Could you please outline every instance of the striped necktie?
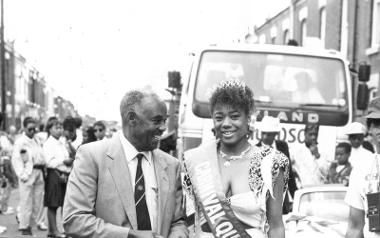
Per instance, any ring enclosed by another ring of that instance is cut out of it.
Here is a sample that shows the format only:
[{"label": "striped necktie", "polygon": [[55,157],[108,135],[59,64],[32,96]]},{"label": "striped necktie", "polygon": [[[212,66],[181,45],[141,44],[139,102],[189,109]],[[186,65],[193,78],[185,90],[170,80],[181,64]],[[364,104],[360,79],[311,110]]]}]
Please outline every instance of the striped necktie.
[{"label": "striped necktie", "polygon": [[142,164],[142,160],[144,157],[144,155],[140,153],[135,157],[138,159],[138,163],[136,172],[135,183],[135,189],[134,194],[136,210],[137,220],[138,226],[138,230],[151,230],[151,226],[149,213],[146,202],[144,177],[141,164]]}]

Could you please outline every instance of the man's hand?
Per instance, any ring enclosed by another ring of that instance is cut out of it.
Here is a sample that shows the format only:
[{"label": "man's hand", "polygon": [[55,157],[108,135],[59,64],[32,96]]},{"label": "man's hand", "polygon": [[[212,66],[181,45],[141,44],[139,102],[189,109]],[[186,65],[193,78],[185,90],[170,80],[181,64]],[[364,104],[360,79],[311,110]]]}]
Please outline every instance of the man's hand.
[{"label": "man's hand", "polygon": [[338,162],[335,160],[331,162],[330,168],[332,169],[336,169],[338,165]]},{"label": "man's hand", "polygon": [[311,144],[309,148],[312,154],[313,155],[318,159],[320,158],[320,154],[319,153],[317,144]]},{"label": "man's hand", "polygon": [[128,238],[162,238],[164,237],[152,231],[138,230],[130,230],[128,234]]},{"label": "man's hand", "polygon": [[72,165],[74,161],[74,159],[70,158],[68,158],[64,160],[63,163],[67,166],[72,166]]}]

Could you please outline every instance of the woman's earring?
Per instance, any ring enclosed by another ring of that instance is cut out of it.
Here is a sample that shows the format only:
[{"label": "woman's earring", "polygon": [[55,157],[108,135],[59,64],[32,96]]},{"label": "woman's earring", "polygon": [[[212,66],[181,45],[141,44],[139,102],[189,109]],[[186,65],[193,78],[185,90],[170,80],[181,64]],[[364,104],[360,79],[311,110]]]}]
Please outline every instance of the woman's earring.
[{"label": "woman's earring", "polygon": [[248,123],[247,128],[247,138],[249,139],[253,139],[253,132],[250,127],[250,123]]}]

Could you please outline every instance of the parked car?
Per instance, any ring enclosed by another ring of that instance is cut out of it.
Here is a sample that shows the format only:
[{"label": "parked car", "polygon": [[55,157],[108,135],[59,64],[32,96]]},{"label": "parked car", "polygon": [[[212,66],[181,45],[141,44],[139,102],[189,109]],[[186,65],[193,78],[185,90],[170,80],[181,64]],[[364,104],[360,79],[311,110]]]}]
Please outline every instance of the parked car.
[{"label": "parked car", "polygon": [[286,237],[303,237],[314,238],[325,237],[333,238],[344,237],[347,229],[349,212],[349,206],[344,201],[347,190],[346,186],[335,184],[326,185],[304,188],[296,191],[293,202],[293,211],[284,217],[286,229]]}]

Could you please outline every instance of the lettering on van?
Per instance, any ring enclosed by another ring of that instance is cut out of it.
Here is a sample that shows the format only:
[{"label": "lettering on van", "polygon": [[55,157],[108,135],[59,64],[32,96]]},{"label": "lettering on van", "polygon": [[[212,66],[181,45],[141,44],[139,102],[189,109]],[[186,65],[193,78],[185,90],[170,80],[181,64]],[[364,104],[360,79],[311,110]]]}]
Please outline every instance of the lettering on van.
[{"label": "lettering on van", "polygon": [[[282,127],[280,132],[275,138],[276,140],[280,140],[284,141],[288,143],[304,143],[305,139],[304,130],[304,128],[300,129],[296,128],[286,128]],[[261,139],[261,133],[258,128],[255,128],[254,135],[255,142],[256,141],[260,141]]]},{"label": "lettering on van", "polygon": [[262,110],[258,110],[256,113],[256,117],[258,121],[262,121],[260,120],[265,116],[271,116],[279,118],[281,122],[290,123],[304,124],[309,123],[318,123],[319,121],[319,116],[318,114],[314,112],[310,112],[286,111],[276,111]]}]

